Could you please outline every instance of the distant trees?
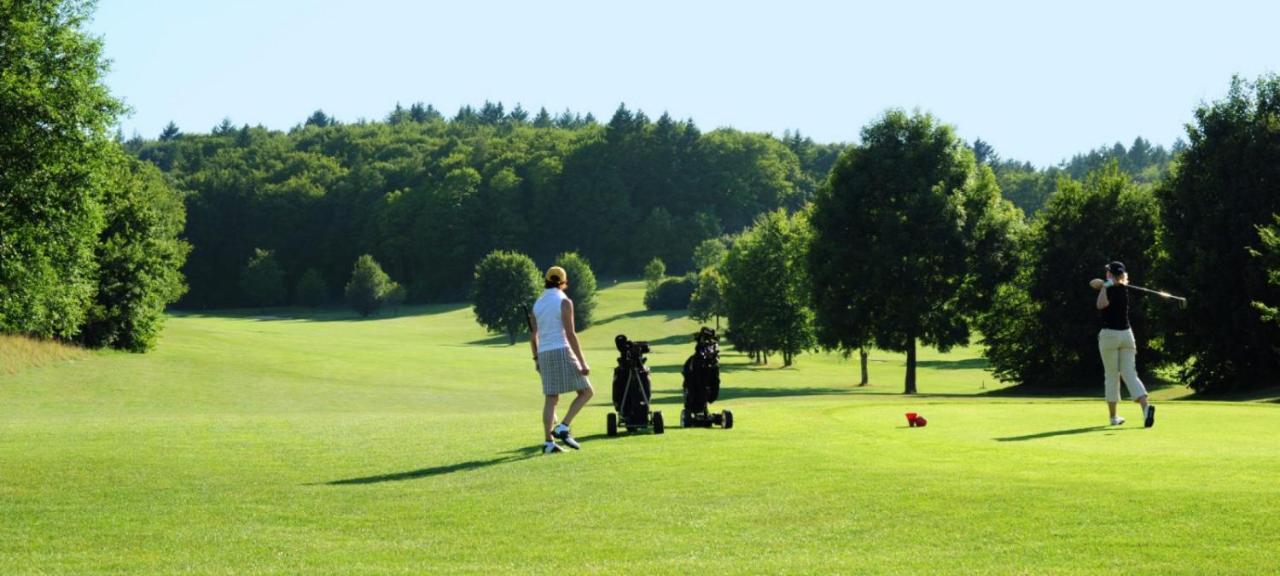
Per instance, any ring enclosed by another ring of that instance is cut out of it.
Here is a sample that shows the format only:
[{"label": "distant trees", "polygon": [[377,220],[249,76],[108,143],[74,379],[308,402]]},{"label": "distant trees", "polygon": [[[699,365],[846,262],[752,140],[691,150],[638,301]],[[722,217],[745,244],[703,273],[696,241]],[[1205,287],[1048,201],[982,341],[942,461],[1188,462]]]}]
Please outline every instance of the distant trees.
[{"label": "distant trees", "polygon": [[1274,385],[1280,370],[1280,325],[1264,321],[1264,314],[1251,303],[1280,304],[1280,288],[1271,283],[1265,261],[1251,255],[1251,250],[1265,249],[1265,237],[1258,236],[1259,228],[1273,224],[1280,205],[1280,77],[1270,74],[1252,82],[1234,78],[1226,98],[1197,108],[1194,123],[1187,126],[1190,145],[1181,156],[1178,170],[1156,190],[1162,208],[1164,285],[1188,297],[1187,306],[1170,311],[1168,347],[1176,360],[1186,362],[1189,385],[1201,392],[1220,392]]},{"label": "distant trees", "polygon": [[163,307],[183,292],[179,272],[188,247],[178,239],[184,217],[177,194],[156,171],[123,156],[109,129],[125,107],[111,96],[102,81],[105,65],[100,42],[82,29],[91,15],[92,3],[68,2],[7,2],[0,14],[0,137],[0,331],[48,338],[77,339],[85,344],[141,351],[151,346],[160,327]]},{"label": "distant trees", "polygon": [[1002,243],[1001,230],[1009,227],[1002,216],[986,214],[993,209],[1009,215],[992,196],[995,179],[976,170],[972,152],[954,134],[953,130],[929,115],[892,110],[862,130],[862,144],[846,151],[833,168],[828,184],[818,191],[812,217],[814,239],[809,259],[819,336],[825,346],[845,350],[864,349],[871,340],[880,348],[908,354],[904,393],[916,393],[916,343],[924,343],[942,350],[968,342],[969,324],[979,311],[970,308],[982,300],[974,295],[983,283],[977,275],[1000,273],[974,267],[984,257],[975,251],[985,240]]},{"label": "distant trees", "polygon": [[286,293],[282,270],[271,252],[260,248],[255,250],[254,254],[250,257],[243,270],[240,277],[240,287],[249,303],[258,307],[273,306],[282,304]]},{"label": "distant trees", "polygon": [[656,119],[621,105],[605,125],[575,113],[526,115],[525,109],[491,101],[478,108],[465,106],[447,120],[431,105],[396,106],[383,122],[341,123],[319,109],[286,134],[258,127],[221,125],[209,135],[168,131],[163,139],[130,141],[129,151],[161,168],[186,193],[187,237],[195,247],[186,268],[190,288],[179,305],[186,307],[229,307],[250,304],[237,285],[241,269],[257,247],[274,253],[287,286],[294,287],[307,269],[315,269],[328,287],[345,285],[353,261],[361,254],[373,255],[391,276],[404,281],[408,299],[425,303],[466,299],[473,265],[491,250],[518,250],[544,262],[570,249],[593,263],[596,274],[635,275],[653,258],[664,260],[668,274],[679,275],[691,269],[693,249],[703,241],[741,230],[762,210],[801,207],[814,183],[823,178],[834,148],[790,135],[785,143],[768,135],[720,129],[705,135],[691,122],[662,115]]},{"label": "distant trees", "polygon": [[473,287],[473,310],[478,323],[492,333],[503,333],[507,335],[511,344],[515,343],[517,335],[527,331],[527,306],[531,305],[537,297],[543,283],[534,262],[526,255],[509,251],[493,251],[483,258],[475,267]]},{"label": "distant trees", "polygon": [[769,354],[782,353],[784,366],[792,365],[797,354],[814,345],[813,314],[809,307],[808,276],[805,260],[810,241],[807,217],[802,212],[789,217],[782,209],[761,215],[753,226],[736,238],[722,266],[724,278],[723,310],[729,321],[728,338],[737,349],[745,351],[758,362],[767,363]]},{"label": "distant trees", "polygon": [[295,301],[297,305],[307,307],[316,307],[325,304],[329,298],[329,291],[327,285],[317,270],[309,267],[303,274],[297,283],[295,290]]},{"label": "distant trees", "polygon": [[372,256],[366,254],[359,257],[356,261],[350,279],[345,286],[344,295],[347,303],[363,317],[368,317],[386,304],[395,303],[402,299],[400,286],[391,279]]},{"label": "distant trees", "polygon": [[597,285],[595,275],[586,259],[575,252],[567,252],[556,256],[555,261],[556,265],[563,267],[568,278],[568,286],[565,293],[574,303],[574,321],[576,329],[583,330],[589,327],[593,323],[596,304],[596,293]]},{"label": "distant trees", "polygon": [[[1023,261],[1013,281],[997,289],[989,312],[979,322],[985,353],[997,377],[1039,388],[1071,388],[1100,382],[1103,367],[1097,349],[1098,316],[1094,305],[1097,292],[1089,289],[1086,281],[1103,275],[1103,265],[1113,260],[1124,261],[1135,283],[1149,276],[1158,253],[1158,206],[1152,193],[1138,186],[1113,163],[1079,182],[1063,176],[1045,208],[1037,215],[1030,232]],[[1131,291],[1130,316],[1139,345],[1140,369],[1147,371],[1155,367],[1156,356],[1152,343],[1156,336],[1149,329],[1147,298]]]},{"label": "distant trees", "polygon": [[[1280,214],[1275,214],[1271,225],[1258,227],[1260,244],[1258,248],[1251,251],[1255,257],[1259,258],[1268,278],[1268,283],[1274,288],[1280,288]],[[1280,323],[1280,313],[1275,302],[1254,301],[1253,305],[1258,310],[1263,321],[1274,323]],[[1274,347],[1280,354],[1280,345]]]}]

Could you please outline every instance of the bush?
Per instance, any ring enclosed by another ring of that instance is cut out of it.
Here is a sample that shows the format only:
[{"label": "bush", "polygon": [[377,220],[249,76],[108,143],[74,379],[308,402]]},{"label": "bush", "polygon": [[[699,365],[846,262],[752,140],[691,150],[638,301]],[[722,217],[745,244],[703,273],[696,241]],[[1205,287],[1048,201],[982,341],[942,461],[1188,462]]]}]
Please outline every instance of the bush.
[{"label": "bush", "polygon": [[347,303],[365,318],[380,308],[384,302],[385,295],[395,285],[370,254],[359,256],[355,264],[351,278],[345,288],[344,293]]},{"label": "bush", "polygon": [[310,307],[317,307],[326,303],[329,297],[328,288],[320,274],[314,269],[307,269],[298,281],[295,291],[296,303],[301,306]]},{"label": "bush", "polygon": [[665,278],[651,285],[644,296],[644,303],[647,310],[684,310],[688,308],[693,293],[697,286],[697,275],[690,274],[685,276]]}]

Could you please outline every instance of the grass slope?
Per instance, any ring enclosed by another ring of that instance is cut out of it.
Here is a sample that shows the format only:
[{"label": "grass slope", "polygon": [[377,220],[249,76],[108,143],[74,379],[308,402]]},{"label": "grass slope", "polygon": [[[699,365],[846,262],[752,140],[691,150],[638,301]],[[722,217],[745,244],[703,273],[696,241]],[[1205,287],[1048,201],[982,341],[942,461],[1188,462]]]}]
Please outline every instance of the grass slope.
[{"label": "grass slope", "polygon": [[[1022,398],[983,394],[996,387],[974,349],[922,353],[921,397],[902,398],[902,356],[874,353],[871,386],[856,388],[857,362],[827,355],[802,355],[796,368],[750,367],[741,355],[725,355],[723,407],[734,409],[738,427],[731,431],[670,429],[665,436],[603,437],[614,334],[654,341],[655,396],[673,423],[680,408],[678,366],[693,348],[686,338],[697,326],[682,316],[640,312],[641,285],[624,282],[600,293],[599,324],[583,334],[599,396],[575,424],[584,451],[551,457],[537,455],[540,398],[526,343],[512,347],[476,327],[468,307],[409,308],[397,317],[360,321],[341,311],[290,319],[290,312],[171,317],[157,351],[144,355],[102,352],[88,358],[0,376],[0,574],[172,573],[176,574],[681,573],[709,570],[726,573],[1274,573],[1280,569],[1280,454],[1275,450],[1280,406],[1267,403],[1165,402],[1157,428],[1104,428],[1105,407],[1099,398]],[[912,409],[929,417],[928,428],[907,429],[902,414]]]}]

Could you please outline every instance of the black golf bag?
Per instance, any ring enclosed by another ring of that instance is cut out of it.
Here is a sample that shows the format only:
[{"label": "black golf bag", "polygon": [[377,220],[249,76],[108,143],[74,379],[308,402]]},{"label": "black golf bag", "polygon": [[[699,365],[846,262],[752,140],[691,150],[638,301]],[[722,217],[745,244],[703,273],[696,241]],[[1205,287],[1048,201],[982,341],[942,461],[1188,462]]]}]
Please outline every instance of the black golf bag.
[{"label": "black golf bag", "polygon": [[614,370],[612,386],[612,399],[615,412],[607,415],[607,432],[609,436],[616,436],[620,425],[629,432],[651,427],[656,435],[665,432],[661,411],[651,412],[651,395],[650,372],[646,364],[649,347],[647,342],[630,341],[623,335],[618,335],[615,339],[615,344],[619,352],[618,365]]},{"label": "black golf bag", "polygon": [[695,351],[685,363],[682,370],[683,380],[684,408],[681,413],[681,427],[708,427],[719,425],[726,429],[733,428],[733,416],[731,411],[725,410],[721,413],[709,413],[708,405],[717,401],[720,389],[718,338],[714,330],[703,327],[695,337]]}]

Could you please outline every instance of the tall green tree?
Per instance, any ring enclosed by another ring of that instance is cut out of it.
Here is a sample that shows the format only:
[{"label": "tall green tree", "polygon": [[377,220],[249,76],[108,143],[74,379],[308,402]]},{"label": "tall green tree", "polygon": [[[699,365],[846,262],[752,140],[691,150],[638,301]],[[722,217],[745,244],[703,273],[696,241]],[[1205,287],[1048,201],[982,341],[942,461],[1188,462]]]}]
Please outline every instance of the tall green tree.
[{"label": "tall green tree", "polygon": [[[992,308],[979,321],[986,355],[996,376],[1035,389],[1095,387],[1104,373],[1096,344],[1099,324],[1095,303],[1097,293],[1087,286],[1088,279],[1102,277],[1104,264],[1117,259],[1124,262],[1135,285],[1150,276],[1158,250],[1158,204],[1149,190],[1138,186],[1113,163],[1079,182],[1063,176],[1045,208],[1038,213],[1029,234],[1023,263],[1014,281],[996,288]],[[1160,359],[1152,344],[1160,338],[1151,331],[1150,310],[1152,303],[1141,293],[1130,291],[1130,319],[1139,343],[1140,370],[1150,371]]]},{"label": "tall green tree", "polygon": [[510,251],[494,251],[485,256],[475,267],[473,290],[473,309],[477,322],[492,333],[506,333],[510,344],[515,344],[517,335],[527,331],[526,307],[532,304],[537,297],[542,283],[536,266],[528,256]]},{"label": "tall green tree", "polygon": [[180,196],[166,181],[158,169],[118,152],[113,153],[112,167],[102,201],[106,220],[95,249],[97,289],[77,338],[84,344],[94,347],[107,346],[141,353],[153,347],[163,324],[165,307],[179,298],[186,289],[180,270],[190,249],[187,243],[179,239],[184,225],[185,214]]},{"label": "tall green tree", "polygon": [[[1268,278],[1268,282],[1274,287],[1280,287],[1280,214],[1273,215],[1273,223],[1268,226],[1262,226],[1258,228],[1260,244],[1259,248],[1253,251],[1254,255],[1261,259]],[[1254,306],[1260,313],[1263,320],[1269,322],[1280,322],[1280,303],[1272,302],[1254,301]]]},{"label": "tall green tree", "polygon": [[715,267],[709,267],[699,272],[697,284],[689,303],[689,313],[691,318],[699,322],[706,322],[714,318],[716,330],[720,331],[720,318],[725,315],[724,296],[724,288],[725,282],[720,272]]},{"label": "tall green tree", "polygon": [[1165,252],[1163,284],[1186,295],[1188,305],[1171,313],[1169,347],[1177,359],[1188,363],[1187,377],[1192,388],[1203,393],[1242,390],[1275,384],[1275,375],[1280,373],[1280,356],[1274,344],[1280,340],[1280,326],[1266,321],[1252,302],[1280,303],[1280,288],[1270,283],[1263,262],[1249,253],[1259,247],[1258,227],[1269,225],[1274,214],[1280,212],[1280,198],[1276,186],[1280,179],[1280,76],[1269,75],[1250,82],[1235,77],[1225,99],[1201,106],[1187,129],[1190,145],[1182,154],[1177,171],[1158,188]]},{"label": "tall green tree", "polygon": [[100,199],[110,178],[111,128],[124,106],[110,95],[102,77],[107,69],[100,42],[84,30],[93,8],[92,2],[53,1],[30,2],[4,1],[0,10],[0,331],[25,333],[45,337],[72,337],[83,323],[97,286],[94,248],[105,222]]},{"label": "tall green tree", "polygon": [[810,239],[807,218],[802,212],[790,217],[782,209],[761,215],[751,227],[736,239],[722,266],[724,277],[724,308],[730,327],[727,336],[735,346],[752,354],[760,361],[766,361],[769,354],[775,352],[782,353],[784,366],[790,366],[797,355],[814,344],[813,315],[808,305],[810,291],[805,262]]},{"label": "tall green tree", "polygon": [[594,311],[596,307],[596,296],[597,284],[595,275],[588,261],[576,252],[568,252],[558,255],[555,259],[556,265],[561,266],[568,277],[568,286],[565,293],[574,303],[574,319],[575,327],[579,330],[583,330],[591,326],[594,320]]},{"label": "tall green tree", "polygon": [[967,343],[973,311],[965,309],[965,289],[973,272],[972,240],[966,236],[966,214],[967,193],[974,185],[975,165],[972,153],[950,128],[929,115],[892,110],[862,130],[862,144],[846,151],[837,162],[826,185],[817,193],[812,220],[814,236],[809,260],[819,335],[826,346],[848,350],[864,348],[871,339],[878,348],[907,353],[904,393],[916,394],[916,348],[920,342],[944,350]]}]

